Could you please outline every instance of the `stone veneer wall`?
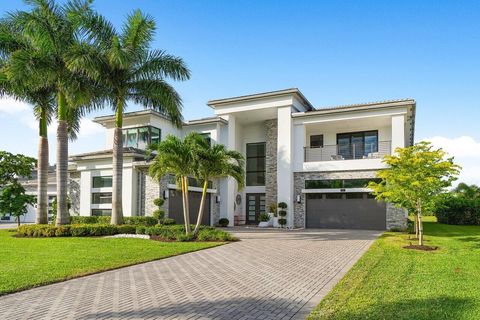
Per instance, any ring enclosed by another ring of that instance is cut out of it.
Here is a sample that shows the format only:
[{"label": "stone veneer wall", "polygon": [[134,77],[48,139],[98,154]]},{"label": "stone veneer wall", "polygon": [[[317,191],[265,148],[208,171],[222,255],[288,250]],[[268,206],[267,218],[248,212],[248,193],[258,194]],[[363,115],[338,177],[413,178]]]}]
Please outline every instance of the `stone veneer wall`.
[{"label": "stone veneer wall", "polygon": [[70,215],[79,215],[80,213],[80,179],[81,173],[77,171],[73,172],[69,172],[68,197],[69,196],[71,202]]},{"label": "stone veneer wall", "polygon": [[[145,216],[152,216],[153,212],[159,208],[154,205],[153,201],[159,197],[163,196],[163,191],[168,189],[168,185],[167,187],[168,181],[168,176],[163,177],[160,182],[160,183],[151,177],[147,174],[145,174],[145,180],[144,187],[143,194],[145,195],[141,197],[144,199],[144,212]],[[168,199],[166,199],[162,208],[165,212],[165,217],[168,217]]]},{"label": "stone veneer wall", "polygon": [[[305,227],[305,219],[306,203],[305,194],[301,192],[305,187],[305,180],[326,179],[354,179],[375,178],[376,171],[368,170],[370,171],[349,171],[327,172],[294,172],[294,197],[301,195],[301,203],[294,203],[294,227],[301,228]],[[399,208],[395,208],[392,204],[387,204],[387,208],[386,217],[387,221],[386,225],[387,229],[394,228],[405,228],[407,223],[405,210]]]},{"label": "stone veneer wall", "polygon": [[267,207],[272,203],[277,204],[277,151],[278,123],[277,119],[273,119],[265,121],[266,129],[267,129],[266,134],[266,174],[265,179],[266,203]]}]

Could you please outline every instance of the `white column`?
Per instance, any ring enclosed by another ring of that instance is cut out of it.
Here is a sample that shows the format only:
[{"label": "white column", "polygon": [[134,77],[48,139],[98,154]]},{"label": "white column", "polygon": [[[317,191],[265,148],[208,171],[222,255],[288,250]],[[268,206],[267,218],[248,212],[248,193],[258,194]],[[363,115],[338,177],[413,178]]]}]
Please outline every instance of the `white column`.
[{"label": "white column", "polygon": [[80,181],[80,215],[83,216],[90,216],[91,214],[91,194],[92,180],[92,176],[91,171],[83,171],[81,172]]},{"label": "white column", "polygon": [[293,167],[294,171],[303,171],[303,163],[305,162],[304,155],[305,155],[306,137],[305,124],[300,124],[298,125],[294,125],[293,138],[293,163],[294,163]]},{"label": "white column", "polygon": [[278,118],[278,129],[277,152],[277,182],[278,202],[284,202],[288,204],[287,215],[287,226],[292,227],[293,225],[293,209],[294,205],[293,200],[293,177],[292,166],[293,168],[292,159],[292,128],[291,107],[291,106],[278,108],[277,114]]},{"label": "white column", "polygon": [[391,149],[393,155],[395,149],[398,148],[404,148],[405,146],[405,115],[401,114],[403,115],[398,115],[392,116],[391,123],[392,136],[391,145]]},{"label": "white column", "polygon": [[[229,226],[234,226],[234,207],[236,188],[236,182],[233,178],[229,177],[227,180],[227,191],[225,195],[221,196],[226,198],[220,201],[226,201],[226,217],[229,221]],[[230,150],[236,150],[236,121],[235,116],[229,115],[228,118],[228,127],[227,148]]]}]

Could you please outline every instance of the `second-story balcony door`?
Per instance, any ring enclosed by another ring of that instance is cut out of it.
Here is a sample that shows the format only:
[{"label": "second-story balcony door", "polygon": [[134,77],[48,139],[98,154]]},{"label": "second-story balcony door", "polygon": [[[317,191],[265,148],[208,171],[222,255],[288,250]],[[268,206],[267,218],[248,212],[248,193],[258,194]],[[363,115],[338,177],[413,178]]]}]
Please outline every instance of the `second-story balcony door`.
[{"label": "second-story balcony door", "polygon": [[368,132],[345,133],[337,135],[337,140],[338,154],[341,158],[346,159],[361,159],[366,157],[370,157],[373,154],[378,152],[378,131],[366,131]]}]

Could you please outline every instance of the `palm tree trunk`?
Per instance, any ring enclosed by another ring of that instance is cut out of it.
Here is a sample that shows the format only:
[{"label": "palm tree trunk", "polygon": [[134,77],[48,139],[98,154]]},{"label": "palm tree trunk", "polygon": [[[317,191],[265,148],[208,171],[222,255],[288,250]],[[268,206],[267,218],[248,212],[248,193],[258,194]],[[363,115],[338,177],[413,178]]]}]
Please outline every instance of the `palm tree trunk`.
[{"label": "palm tree trunk", "polygon": [[201,222],[203,218],[204,211],[204,207],[206,198],[208,183],[208,179],[205,179],[202,191],[202,196],[200,204],[198,216],[197,218],[197,222],[193,233],[195,238],[197,236]]},{"label": "palm tree trunk", "polygon": [[114,133],[114,137],[112,155],[112,203],[112,207],[111,224],[117,225],[123,223],[122,193],[123,163],[123,137],[122,133],[123,119],[123,103],[120,99],[117,104],[116,119],[116,125]]},{"label": "palm tree trunk", "polygon": [[57,190],[57,212],[56,225],[62,225],[69,224],[69,216],[67,199],[68,177],[68,142],[67,107],[64,94],[60,92],[58,95],[58,117],[57,140],[57,166],[56,170]]},{"label": "palm tree trunk", "polygon": [[17,222],[17,226],[20,227],[20,216],[17,216],[16,218]]},{"label": "palm tree trunk", "polygon": [[42,111],[42,115],[39,122],[39,129],[40,133],[39,138],[38,152],[37,177],[37,203],[36,220],[36,224],[48,224],[48,195],[47,191],[48,187],[48,169],[49,149],[47,131],[47,127],[45,111]]},{"label": "palm tree trunk", "polygon": [[186,234],[188,234],[191,232],[189,216],[189,202],[188,195],[189,191],[188,190],[188,177],[182,177],[183,181],[183,186],[182,191],[184,199],[184,217]]}]

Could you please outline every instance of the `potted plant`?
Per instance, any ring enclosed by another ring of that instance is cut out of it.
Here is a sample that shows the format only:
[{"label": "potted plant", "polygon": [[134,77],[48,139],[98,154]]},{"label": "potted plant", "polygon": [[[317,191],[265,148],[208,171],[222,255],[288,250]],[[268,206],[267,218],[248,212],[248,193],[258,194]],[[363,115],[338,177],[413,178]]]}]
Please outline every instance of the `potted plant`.
[{"label": "potted plant", "polygon": [[273,227],[279,227],[278,220],[277,206],[275,203],[271,203],[268,207],[268,212],[271,218],[270,222]]},{"label": "potted plant", "polygon": [[288,206],[287,205],[285,202],[280,202],[278,205],[279,211],[278,209],[278,214],[280,217],[278,220],[278,222],[282,228],[286,225],[287,221],[286,218],[287,212],[286,210]]},{"label": "potted plant", "polygon": [[258,226],[262,228],[269,227],[270,225],[269,220],[270,222],[271,217],[268,213],[262,212],[261,214],[260,212],[259,219],[260,221]]}]

